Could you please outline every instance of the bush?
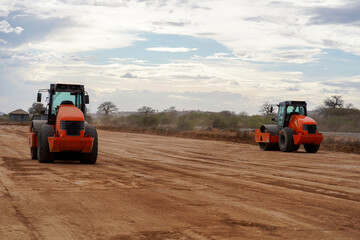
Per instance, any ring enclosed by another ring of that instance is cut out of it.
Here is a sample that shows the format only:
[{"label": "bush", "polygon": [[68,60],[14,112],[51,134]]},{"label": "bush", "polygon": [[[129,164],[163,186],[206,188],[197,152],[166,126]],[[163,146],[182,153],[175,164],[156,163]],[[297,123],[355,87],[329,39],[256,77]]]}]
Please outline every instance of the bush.
[{"label": "bush", "polygon": [[185,116],[182,116],[178,117],[176,124],[177,129],[181,130],[190,131],[188,130],[193,130],[194,126],[192,120],[188,118]]},{"label": "bush", "polygon": [[90,124],[94,123],[93,122],[93,117],[91,115],[87,114],[85,116],[86,121]]},{"label": "bush", "polygon": [[141,118],[141,116],[136,114],[134,114],[127,117],[124,117],[123,123],[124,121],[126,125],[133,126],[140,126],[142,121]]},{"label": "bush", "polygon": [[214,128],[224,130],[236,131],[240,128],[257,128],[266,123],[272,123],[271,116],[248,116],[245,114],[236,115],[235,113],[227,111],[223,111],[219,113],[195,111],[192,111],[182,115],[176,112],[163,112],[147,115],[134,114],[127,117],[117,117],[112,115],[100,117],[93,123],[111,125],[115,125],[123,127],[142,128],[168,128],[177,129],[183,131],[190,131],[195,129],[210,129]]},{"label": "bush", "polygon": [[163,112],[158,114],[159,120],[159,124],[162,125],[175,125],[176,123],[177,117],[176,113],[170,112]]},{"label": "bush", "polygon": [[212,120],[212,127],[215,128],[225,130],[234,130],[238,128],[238,124],[240,120],[240,117],[236,116],[235,114],[227,115],[221,114],[223,113],[217,114],[216,113],[211,116]]},{"label": "bush", "polygon": [[244,116],[240,118],[238,125],[242,128],[254,128],[252,129],[259,128],[261,125],[266,124],[274,124],[276,123],[271,120],[274,117],[270,115],[255,115],[253,116]]},{"label": "bush", "polygon": [[341,108],[331,109],[321,108],[317,110],[317,113],[311,116],[317,123],[320,131],[337,132],[360,132],[360,110],[356,109],[349,109]]},{"label": "bush", "polygon": [[3,122],[8,122],[9,120],[9,115],[3,114],[5,115],[0,116],[0,121]]},{"label": "bush", "polygon": [[158,126],[160,121],[158,116],[156,115],[144,115],[146,116],[141,116],[140,121],[142,127],[156,127]]}]

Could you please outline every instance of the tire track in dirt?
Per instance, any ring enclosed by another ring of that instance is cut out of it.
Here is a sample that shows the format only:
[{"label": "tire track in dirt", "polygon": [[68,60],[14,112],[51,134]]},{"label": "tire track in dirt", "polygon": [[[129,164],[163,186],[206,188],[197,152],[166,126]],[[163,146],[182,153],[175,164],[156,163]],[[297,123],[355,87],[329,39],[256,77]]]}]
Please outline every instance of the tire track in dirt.
[{"label": "tire track in dirt", "polygon": [[[290,186],[279,186],[285,188],[293,189],[293,187],[292,186],[288,187]],[[333,197],[338,198],[339,196],[337,194],[330,196]],[[275,182],[276,183],[270,183],[270,185],[279,185],[279,184]],[[181,174],[185,174],[187,173],[181,172],[178,171],[177,173]],[[170,171],[172,170],[168,168],[162,170]],[[287,170],[285,169],[287,168],[283,168],[283,169],[280,170],[282,171]],[[324,194],[320,194],[316,192],[315,193],[319,195],[323,195]],[[306,192],[313,193],[312,191],[308,191]],[[257,164],[257,167],[262,167],[258,165],[260,164]],[[266,165],[270,167],[270,164],[266,164]],[[259,177],[255,175],[254,178]],[[303,189],[296,189],[299,190],[305,190]],[[317,172],[312,173],[315,175],[316,173]],[[179,159],[179,158],[180,157],[176,158]],[[140,164],[143,165],[143,163]],[[125,148],[127,147],[126,145]],[[268,182],[267,184],[269,184]]]},{"label": "tire track in dirt", "polygon": [[[14,202],[22,215],[29,220],[39,235],[47,239],[194,239],[355,239],[360,238],[360,194],[358,189],[360,162],[357,155],[321,151],[317,154],[268,152],[262,152],[255,146],[241,144],[104,131],[99,131],[99,156],[97,165],[83,165],[76,162],[59,161],[53,164],[43,164],[30,160],[27,146],[26,127],[0,126],[0,180],[5,183],[13,199],[6,198],[0,199],[0,203],[7,204]],[[28,234],[28,239],[34,239],[33,235]],[[13,217],[18,217],[13,209]]]},{"label": "tire track in dirt", "polygon": [[[167,172],[171,171],[171,168],[166,168],[162,170],[167,171],[169,171]],[[182,175],[186,175],[186,172],[179,172],[179,171],[176,173],[180,173]],[[139,165],[143,166],[145,164],[146,166],[146,163],[139,163]],[[161,170],[161,167],[157,166],[156,167],[158,170],[160,168]],[[238,185],[238,182],[237,182],[233,185]],[[282,187],[284,187],[283,185]],[[262,192],[261,190],[260,192]],[[336,195],[335,197],[337,197]],[[134,159],[133,160],[134,162]]]},{"label": "tire track in dirt", "polygon": [[[357,194],[352,194],[348,192],[340,191],[338,190],[343,187],[338,187],[335,185],[331,188],[325,186],[329,186],[326,182],[322,182],[311,180],[307,180],[299,178],[293,177],[276,176],[273,174],[269,175],[261,174],[255,174],[252,178],[253,181],[260,183],[291,189],[313,193],[332,197],[341,198],[349,200],[359,201],[360,197],[360,191],[356,191]],[[186,161],[186,163],[182,164],[176,163],[177,166],[181,166],[181,169],[193,170],[197,171],[202,170],[207,170],[214,166],[206,167],[194,169],[189,162],[203,163],[210,164],[212,163],[207,161],[202,161],[202,158],[197,158],[193,157],[192,160],[187,161],[186,157],[187,158],[191,158],[189,155],[184,156],[179,156],[175,159]],[[169,164],[163,164],[163,166],[157,166],[157,168],[166,171],[175,171],[170,167],[164,167]],[[258,167],[264,167],[270,168],[270,164],[254,164]],[[284,168],[280,168],[280,170],[285,171],[292,170],[294,167],[288,167]],[[223,166],[227,167],[230,165],[221,163],[216,164],[216,162],[212,165]],[[181,174],[187,174],[187,171],[178,171],[177,169],[176,173]],[[139,165],[142,167],[147,164],[140,160]],[[241,174],[233,172],[230,176],[239,176]],[[150,169],[154,164],[161,164],[159,163],[152,163],[148,165]],[[244,173],[249,175],[252,171],[248,171]],[[226,177],[230,175],[221,174],[217,174]],[[222,161],[221,159],[212,159],[215,161]],[[161,156],[169,157],[168,153]],[[233,183],[233,178],[229,180]],[[136,161],[134,158],[130,161]],[[250,165],[253,163],[247,163]],[[298,171],[298,169],[294,169]]]},{"label": "tire track in dirt", "polygon": [[40,233],[35,227],[32,223],[30,219],[25,216],[17,205],[15,200],[6,186],[0,179],[0,187],[3,188],[2,195],[2,197],[6,199],[10,205],[14,214],[14,215],[18,221],[24,225],[27,229],[27,234],[29,234],[31,239],[37,240],[38,239],[44,239],[42,235]]}]

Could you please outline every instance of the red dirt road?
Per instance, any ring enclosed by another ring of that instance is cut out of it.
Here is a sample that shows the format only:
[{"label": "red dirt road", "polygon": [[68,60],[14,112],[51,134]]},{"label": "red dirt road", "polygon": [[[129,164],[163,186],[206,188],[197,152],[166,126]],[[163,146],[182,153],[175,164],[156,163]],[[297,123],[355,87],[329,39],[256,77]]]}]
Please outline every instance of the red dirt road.
[{"label": "red dirt road", "polygon": [[3,125],[0,129],[0,239],[223,239],[360,239],[360,155],[321,151],[316,154],[306,154],[302,148],[297,153],[263,152],[252,145],[104,131],[99,131],[99,154],[98,163],[94,165],[84,165],[77,162],[56,162],[52,164],[44,164],[31,160],[27,143],[26,127]]}]

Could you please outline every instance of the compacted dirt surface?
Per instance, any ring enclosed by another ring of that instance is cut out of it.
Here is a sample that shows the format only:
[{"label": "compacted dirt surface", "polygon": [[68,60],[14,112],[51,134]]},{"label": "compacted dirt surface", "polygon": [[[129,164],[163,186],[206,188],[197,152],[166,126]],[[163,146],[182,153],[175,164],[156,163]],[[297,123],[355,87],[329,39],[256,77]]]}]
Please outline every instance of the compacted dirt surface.
[{"label": "compacted dirt surface", "polygon": [[297,153],[263,152],[257,146],[242,144],[105,131],[99,131],[99,156],[96,165],[84,165],[76,161],[60,161],[50,164],[43,164],[31,159],[27,142],[27,126],[2,125],[0,129],[0,239],[273,239],[360,239],[360,155],[321,151],[316,154],[306,154],[302,148]]}]

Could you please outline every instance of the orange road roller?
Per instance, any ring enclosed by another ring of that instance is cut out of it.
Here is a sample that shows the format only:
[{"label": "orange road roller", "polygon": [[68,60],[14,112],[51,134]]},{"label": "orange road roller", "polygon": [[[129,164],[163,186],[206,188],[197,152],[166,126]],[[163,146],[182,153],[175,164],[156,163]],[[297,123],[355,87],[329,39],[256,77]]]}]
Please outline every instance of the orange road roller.
[{"label": "orange road roller", "polygon": [[278,107],[277,124],[271,125],[264,124],[260,128],[255,130],[255,141],[258,142],[261,150],[280,150],[284,152],[288,152],[297,151],[302,144],[307,153],[316,153],[319,149],[321,143],[323,139],[323,135],[318,131],[316,122],[311,118],[307,116],[307,105],[305,101],[285,101],[279,103]]},{"label": "orange road roller", "polygon": [[96,129],[87,123],[85,117],[85,113],[86,109],[85,105],[89,103],[89,96],[86,92],[83,85],[67,84],[51,84],[49,89],[40,89],[37,96],[37,102],[41,102],[42,92],[48,93],[47,102],[47,113],[46,120],[32,120],[29,129],[28,135],[31,158],[42,163],[50,163],[57,159],[64,159],[63,155],[70,156],[76,156],[76,159],[80,159],[80,163],[95,164],[97,160],[98,150],[98,139]]}]

